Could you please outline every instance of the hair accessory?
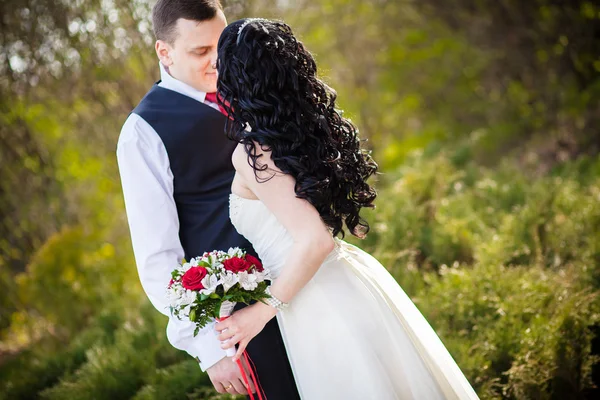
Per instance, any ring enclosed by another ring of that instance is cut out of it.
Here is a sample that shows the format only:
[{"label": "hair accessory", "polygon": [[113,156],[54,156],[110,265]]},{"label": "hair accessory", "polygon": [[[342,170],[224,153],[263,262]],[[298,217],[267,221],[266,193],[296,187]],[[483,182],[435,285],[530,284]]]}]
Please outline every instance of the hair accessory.
[{"label": "hair accessory", "polygon": [[240,27],[237,33],[238,38],[237,40],[238,44],[239,42],[240,35],[243,29],[249,24],[253,22],[259,22],[257,21],[265,22],[269,22],[269,20],[262,18],[248,18]]}]

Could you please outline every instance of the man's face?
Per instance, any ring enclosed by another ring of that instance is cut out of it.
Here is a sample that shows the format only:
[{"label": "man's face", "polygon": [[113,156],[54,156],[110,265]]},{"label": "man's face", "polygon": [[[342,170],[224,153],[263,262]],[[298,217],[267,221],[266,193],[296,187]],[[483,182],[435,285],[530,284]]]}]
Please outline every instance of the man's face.
[{"label": "man's face", "polygon": [[172,45],[158,40],[156,46],[156,51],[163,65],[167,66],[170,74],[175,78],[202,92],[212,93],[216,91],[217,77],[216,63],[217,55],[217,45],[220,36],[227,24],[226,19],[222,11],[218,11],[217,15],[211,20],[199,22],[180,18],[176,25],[176,38]]}]

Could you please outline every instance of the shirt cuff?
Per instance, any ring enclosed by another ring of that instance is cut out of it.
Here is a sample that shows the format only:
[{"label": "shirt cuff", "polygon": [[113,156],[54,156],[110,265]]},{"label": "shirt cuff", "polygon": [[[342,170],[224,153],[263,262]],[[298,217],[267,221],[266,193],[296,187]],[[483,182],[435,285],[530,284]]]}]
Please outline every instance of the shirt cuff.
[{"label": "shirt cuff", "polygon": [[212,324],[205,330],[204,334],[200,334],[193,339],[191,345],[186,351],[199,362],[200,369],[204,372],[209,368],[225,357],[226,357],[226,352],[221,348],[221,344],[213,328],[214,324]]}]

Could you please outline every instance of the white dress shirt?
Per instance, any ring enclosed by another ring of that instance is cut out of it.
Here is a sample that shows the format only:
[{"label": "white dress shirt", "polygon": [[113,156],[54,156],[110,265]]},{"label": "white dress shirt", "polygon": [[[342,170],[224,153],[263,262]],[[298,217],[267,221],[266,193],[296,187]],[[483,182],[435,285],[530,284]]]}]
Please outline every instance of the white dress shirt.
[{"label": "white dress shirt", "polygon": [[[179,237],[179,221],[173,194],[173,178],[166,149],[156,131],[139,115],[132,113],[127,119],[122,128],[117,146],[117,157],[135,258],[141,283],[144,290],[154,307],[169,318],[167,326],[167,338],[173,347],[187,352],[199,360],[202,371],[204,371],[226,356],[213,329],[214,323],[208,325],[194,337],[195,323],[188,321],[182,321],[170,315],[166,293],[166,287],[171,277],[171,272],[185,256]],[[182,94],[204,103],[206,94],[195,89],[171,76],[160,63],[161,81],[159,86]],[[218,111],[218,104],[206,103]]]}]

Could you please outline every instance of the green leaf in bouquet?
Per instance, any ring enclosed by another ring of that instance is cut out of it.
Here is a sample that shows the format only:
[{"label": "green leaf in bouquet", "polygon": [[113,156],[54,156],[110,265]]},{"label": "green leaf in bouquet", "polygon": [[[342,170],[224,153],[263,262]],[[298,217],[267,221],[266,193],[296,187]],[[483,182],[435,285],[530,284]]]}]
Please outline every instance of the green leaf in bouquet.
[{"label": "green leaf in bouquet", "polygon": [[196,320],[196,311],[195,309],[191,309],[191,312],[190,310],[189,316],[190,320],[195,322]]},{"label": "green leaf in bouquet", "polygon": [[267,304],[264,298],[260,298],[256,300],[266,305],[268,305],[268,302]]},{"label": "green leaf in bouquet", "polygon": [[214,299],[218,299],[221,297],[218,294],[214,293],[212,293],[209,297]]},{"label": "green leaf in bouquet", "polygon": [[208,295],[201,293],[199,295],[200,301],[204,301],[209,298],[209,295]]},{"label": "green leaf in bouquet", "polygon": [[198,332],[199,334],[200,326],[196,326],[195,331],[194,329],[193,335],[194,337],[197,336]]}]

